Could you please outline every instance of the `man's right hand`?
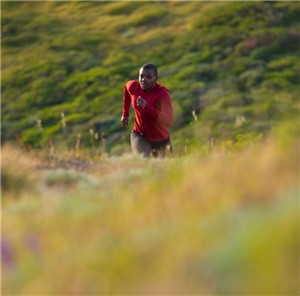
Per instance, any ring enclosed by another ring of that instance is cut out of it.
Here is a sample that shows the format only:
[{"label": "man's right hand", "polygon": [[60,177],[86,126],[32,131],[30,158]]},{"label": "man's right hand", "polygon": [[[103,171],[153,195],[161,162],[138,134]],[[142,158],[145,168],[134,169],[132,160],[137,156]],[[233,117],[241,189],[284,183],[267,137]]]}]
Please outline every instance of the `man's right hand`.
[{"label": "man's right hand", "polygon": [[126,117],[122,116],[121,121],[121,122],[123,126],[123,127],[127,127],[128,125],[128,117]]}]

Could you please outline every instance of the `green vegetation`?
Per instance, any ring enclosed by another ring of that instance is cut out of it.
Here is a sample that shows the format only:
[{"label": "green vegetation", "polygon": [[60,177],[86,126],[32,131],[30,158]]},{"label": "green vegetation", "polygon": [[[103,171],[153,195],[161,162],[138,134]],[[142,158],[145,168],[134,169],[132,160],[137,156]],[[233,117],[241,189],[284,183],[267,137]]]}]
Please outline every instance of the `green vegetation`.
[{"label": "green vegetation", "polygon": [[[256,137],[267,132],[283,120],[293,120],[298,112],[300,59],[299,50],[300,35],[299,22],[300,4],[296,2],[138,2],[51,2],[15,2],[3,1],[2,9],[2,140],[9,141],[18,136],[22,142],[38,147],[45,146],[49,139],[57,143],[63,138],[69,146],[74,146],[79,133],[82,138],[82,145],[90,146],[89,130],[93,129],[99,134],[105,134],[107,141],[107,151],[126,151],[129,142],[128,131],[124,131],[119,123],[122,100],[123,85],[130,79],[137,79],[138,68],[147,61],[154,62],[159,67],[160,81],[170,89],[174,101],[175,121],[172,131],[175,150],[180,153],[190,146],[206,144],[212,140],[216,142],[229,141],[236,142],[238,137],[245,135]],[[64,131],[60,123],[62,111],[65,115],[67,127]],[[41,121],[43,130],[36,127],[37,119]],[[198,119],[194,123],[193,110]]]},{"label": "green vegetation", "polygon": [[220,147],[205,157],[201,154],[163,159],[145,159],[128,154],[117,157],[106,157],[88,159],[77,159],[69,155],[60,155],[61,159],[53,158],[35,151],[27,152],[8,146],[3,146],[2,177],[3,188],[2,235],[2,295],[179,295],[297,295],[299,291],[299,185],[299,146],[293,135],[286,132],[287,128],[276,130],[264,141],[249,145],[246,149],[229,154]]},{"label": "green vegetation", "polygon": [[[2,144],[1,151],[2,230],[1,251],[2,277],[2,295],[299,295],[299,143],[300,3],[285,2],[109,1],[1,1],[2,73]],[[137,79],[139,67],[146,62],[153,62],[159,67],[159,81],[168,87],[173,97],[175,121],[172,129],[173,155],[164,159],[145,159],[130,153],[129,138],[130,129],[124,130],[120,123],[123,86],[129,79]]]}]

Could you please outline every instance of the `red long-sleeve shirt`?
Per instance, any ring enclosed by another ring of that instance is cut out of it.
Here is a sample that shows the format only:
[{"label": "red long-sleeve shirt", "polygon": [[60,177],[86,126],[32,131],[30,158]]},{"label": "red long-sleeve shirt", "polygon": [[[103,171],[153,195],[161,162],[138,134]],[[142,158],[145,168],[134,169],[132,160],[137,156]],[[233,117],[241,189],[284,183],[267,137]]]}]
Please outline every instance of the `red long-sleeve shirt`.
[{"label": "red long-sleeve shirt", "polygon": [[[135,113],[134,126],[134,130],[146,138],[149,142],[158,142],[166,140],[170,135],[170,131],[169,129],[173,122],[173,111],[171,98],[169,92],[163,85],[156,83],[153,89],[146,93],[141,87],[139,81],[130,81],[124,86],[123,104],[122,115],[125,117],[129,117],[130,105],[131,104]],[[140,95],[147,103],[145,107],[137,106],[137,99]]]}]

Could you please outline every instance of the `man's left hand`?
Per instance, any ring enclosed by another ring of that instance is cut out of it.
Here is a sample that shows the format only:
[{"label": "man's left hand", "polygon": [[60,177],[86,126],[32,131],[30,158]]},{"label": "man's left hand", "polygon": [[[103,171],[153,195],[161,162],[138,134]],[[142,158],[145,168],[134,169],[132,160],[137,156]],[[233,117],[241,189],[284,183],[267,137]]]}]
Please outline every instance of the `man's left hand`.
[{"label": "man's left hand", "polygon": [[139,96],[137,99],[137,106],[142,106],[140,107],[145,108],[146,104],[147,104],[146,100]]}]

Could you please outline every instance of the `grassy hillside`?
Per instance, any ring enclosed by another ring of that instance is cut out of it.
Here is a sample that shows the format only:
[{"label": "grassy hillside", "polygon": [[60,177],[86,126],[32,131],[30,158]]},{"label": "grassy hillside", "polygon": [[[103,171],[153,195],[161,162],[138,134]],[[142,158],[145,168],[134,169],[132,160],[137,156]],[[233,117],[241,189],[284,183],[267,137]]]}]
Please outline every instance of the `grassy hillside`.
[{"label": "grassy hillside", "polygon": [[205,158],[198,154],[161,160],[136,158],[131,155],[127,155],[75,162],[65,156],[64,162],[51,161],[46,157],[32,152],[28,153],[9,146],[3,147],[2,176],[3,203],[2,218],[2,295],[212,295],[299,295],[299,161],[299,145],[292,134],[286,134],[286,129],[279,129],[260,144],[250,145],[247,149],[232,154],[216,151]]},{"label": "grassy hillside", "polygon": [[[300,2],[277,2],[117,1],[98,2],[66,1],[1,1],[2,98],[1,147],[2,230],[1,251],[2,277],[2,295],[283,295],[299,295],[299,144]],[[175,115],[172,137],[175,153],[166,159],[144,159],[130,153],[129,138],[130,129],[124,130],[120,124],[123,86],[128,80],[137,78],[139,67],[146,62],[153,62],[159,67],[159,81],[170,89],[173,99]]]},{"label": "grassy hillside", "polygon": [[281,122],[294,119],[298,112],[300,58],[299,52],[300,33],[299,24],[300,4],[296,2],[149,2],[122,1],[116,2],[57,2],[53,1],[33,2],[13,2],[5,1],[1,3],[2,47],[2,140],[9,141],[16,139],[36,147],[45,146],[50,139],[56,146],[63,142],[70,147],[74,147],[79,135],[83,146],[98,146],[105,141],[105,149],[113,155],[128,151],[129,141],[129,130],[124,131],[119,124],[123,86],[129,79],[136,79],[140,65],[146,62],[154,62],[159,68],[160,81],[170,89],[174,101],[175,121],[172,131],[175,149],[178,153],[213,142],[227,142],[240,143],[260,137]]}]

